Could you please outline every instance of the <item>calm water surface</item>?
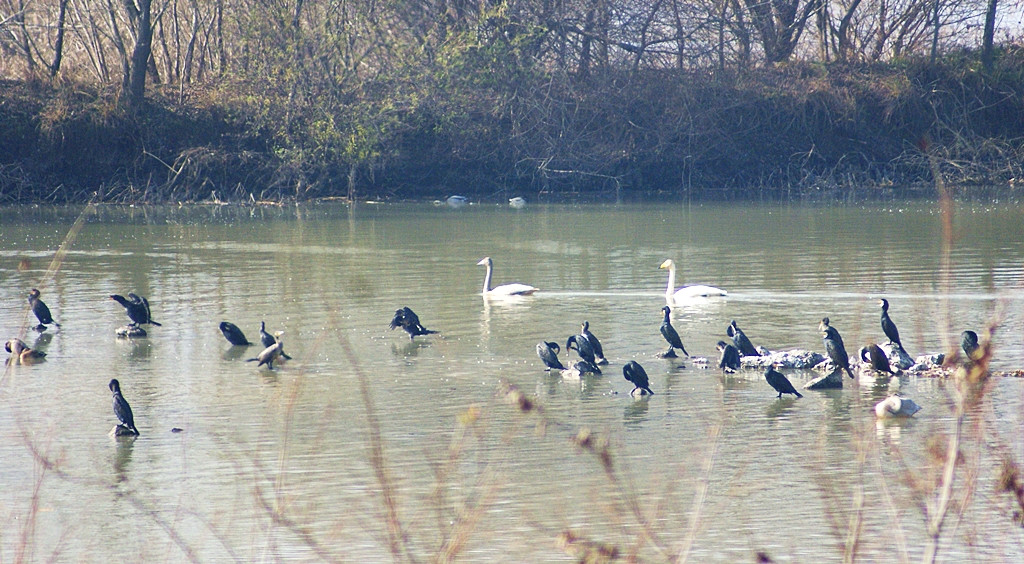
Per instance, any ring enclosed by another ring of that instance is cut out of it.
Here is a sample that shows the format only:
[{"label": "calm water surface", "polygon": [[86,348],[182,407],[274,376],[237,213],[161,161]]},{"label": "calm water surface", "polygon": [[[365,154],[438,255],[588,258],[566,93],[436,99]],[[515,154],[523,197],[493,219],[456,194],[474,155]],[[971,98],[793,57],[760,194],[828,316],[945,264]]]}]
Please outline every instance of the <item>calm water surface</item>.
[{"label": "calm water surface", "polygon": [[[410,556],[421,562],[453,545],[461,560],[477,562],[571,562],[556,540],[564,530],[650,561],[662,560],[631,509],[636,507],[661,545],[699,562],[751,561],[757,550],[789,562],[835,561],[857,490],[863,490],[865,509],[860,555],[870,562],[920,558],[925,536],[922,515],[907,476],[926,476],[928,438],[952,430],[948,391],[941,380],[904,376],[901,391],[925,407],[913,420],[876,429],[870,406],[886,396],[886,386],[865,382],[779,401],[757,371],[727,376],[689,360],[671,362],[653,357],[666,347],[658,331],[667,275],[657,266],[670,257],[680,266],[678,282],[719,285],[731,295],[677,306],[672,317],[691,355],[717,358],[714,346],[734,318],[758,346],[823,350],[816,323],[828,315],[851,350],[882,339],[876,298],[886,297],[910,355],[943,351],[949,339],[1000,314],[995,369],[1023,368],[1024,209],[958,208],[948,292],[943,284],[939,214],[929,203],[887,207],[840,207],[630,205],[437,208],[427,205],[302,206],[282,209],[200,208],[103,208],[89,218],[52,280],[41,280],[79,210],[0,209],[0,325],[6,339],[29,327],[26,294],[38,285],[62,330],[24,336],[49,355],[39,366],[8,366],[0,386],[0,558],[69,561],[268,561],[287,560],[392,561],[358,375],[369,381]],[[1002,452],[1024,459],[1024,386],[1019,378],[998,380],[986,406],[986,447],[966,452],[982,477],[960,520],[951,517],[941,555],[948,561],[1023,561],[1024,538],[1007,515],[1010,507],[991,482]],[[563,342],[587,319],[611,361],[603,376],[570,382],[544,372],[533,348],[540,339]],[[234,321],[255,341],[260,321],[284,333],[285,349],[294,359],[272,372],[243,361],[260,350],[230,347],[216,328],[221,320]],[[146,339],[127,341],[113,337],[127,317],[107,295],[131,291],[148,296],[157,322]],[[541,288],[536,296],[513,303],[483,301],[480,295],[483,256],[494,257],[496,284],[518,280]],[[119,378],[142,435],[133,441],[107,436],[114,422],[107,382]],[[411,343],[404,333],[386,330],[392,313],[400,306],[411,306],[436,334]],[[595,457],[569,440],[584,426],[610,442],[614,482]],[[631,358],[644,364],[656,396],[634,401],[620,368]],[[535,397],[542,413],[522,416],[497,393],[503,381]],[[798,387],[816,374],[795,370],[788,375]]]}]

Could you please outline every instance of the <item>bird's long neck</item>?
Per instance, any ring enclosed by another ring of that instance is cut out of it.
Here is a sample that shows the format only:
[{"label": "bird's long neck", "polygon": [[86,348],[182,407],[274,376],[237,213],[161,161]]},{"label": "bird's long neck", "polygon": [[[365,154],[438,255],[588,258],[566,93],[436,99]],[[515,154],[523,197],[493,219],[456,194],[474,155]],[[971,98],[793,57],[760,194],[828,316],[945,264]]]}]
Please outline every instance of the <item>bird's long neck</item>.
[{"label": "bird's long neck", "polygon": [[489,292],[491,288],[492,272],[492,264],[488,262],[486,265],[486,272],[483,284],[482,293],[485,294]]},{"label": "bird's long neck", "polygon": [[667,324],[670,324],[670,311],[664,311],[664,318],[663,322]]},{"label": "bird's long neck", "polygon": [[669,268],[668,284],[666,290],[666,295],[671,295],[674,293],[676,274],[676,267],[673,263]]}]

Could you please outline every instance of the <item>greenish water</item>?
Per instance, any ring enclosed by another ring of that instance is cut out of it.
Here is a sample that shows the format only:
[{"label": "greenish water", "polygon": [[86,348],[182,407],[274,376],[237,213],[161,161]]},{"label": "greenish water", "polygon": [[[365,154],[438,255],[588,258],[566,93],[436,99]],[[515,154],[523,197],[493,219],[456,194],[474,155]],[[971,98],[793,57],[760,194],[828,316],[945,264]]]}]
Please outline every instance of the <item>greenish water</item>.
[{"label": "greenish water", "polygon": [[[41,336],[44,364],[7,367],[0,389],[0,558],[11,562],[23,548],[36,560],[83,561],[266,561],[328,558],[361,562],[391,560],[378,481],[370,463],[369,430],[358,375],[369,381],[410,556],[426,562],[447,539],[462,539],[460,560],[478,562],[574,561],[558,547],[557,536],[565,530],[659,562],[656,543],[701,562],[750,561],[759,549],[780,561],[838,560],[842,549],[833,523],[847,524],[855,491],[863,487],[865,508],[860,555],[870,561],[918,560],[925,542],[924,520],[906,476],[926,473],[928,437],[953,430],[946,382],[904,375],[900,389],[924,408],[913,420],[877,428],[870,407],[886,396],[886,386],[847,381],[847,389],[778,401],[757,370],[728,376],[695,362],[655,359],[666,346],[659,331],[667,274],[657,266],[670,257],[679,265],[677,284],[704,283],[727,289],[729,297],[678,304],[672,318],[690,354],[712,358],[730,320],[735,318],[756,346],[824,350],[816,324],[826,315],[841,332],[852,357],[861,344],[883,341],[876,298],[885,297],[910,355],[940,352],[965,328],[980,330],[993,315],[1001,315],[994,369],[1023,368],[1024,209],[1003,207],[957,209],[948,292],[943,287],[940,214],[926,202],[901,207],[659,206],[469,206],[460,210],[424,205],[305,206],[276,209],[213,208],[102,208],[87,221],[52,280],[40,281],[79,210],[0,209],[0,324],[5,340],[28,328],[26,292],[37,285],[62,329]],[[1019,378],[997,380],[986,404],[986,448],[967,452],[967,465],[982,476],[961,520],[952,519],[941,554],[949,561],[1022,561],[1024,541],[991,477],[1003,451],[1023,461],[1024,386]],[[612,363],[601,377],[572,381],[544,372],[533,348],[540,339],[563,343],[587,319]],[[243,361],[260,350],[231,348],[216,328],[222,320],[235,322],[255,341],[260,321],[284,333],[285,350],[295,358],[272,372]],[[157,322],[146,339],[125,342],[113,333],[128,320],[110,293],[147,295]],[[524,281],[541,289],[535,296],[512,302],[481,299],[484,255],[495,261],[495,284]],[[142,435],[134,440],[112,439],[109,379],[118,378]],[[584,426],[610,440],[618,483],[610,480],[597,459],[569,441]],[[632,358],[647,368],[656,396],[633,401],[620,367]],[[436,335],[415,339],[386,327],[400,306],[410,306]],[[543,414],[520,415],[498,392],[504,381],[534,397]],[[642,541],[633,501],[658,539]],[[788,374],[798,388],[816,373],[794,370]],[[473,406],[480,417],[467,429],[458,420]],[[57,462],[46,469],[32,452]]]}]

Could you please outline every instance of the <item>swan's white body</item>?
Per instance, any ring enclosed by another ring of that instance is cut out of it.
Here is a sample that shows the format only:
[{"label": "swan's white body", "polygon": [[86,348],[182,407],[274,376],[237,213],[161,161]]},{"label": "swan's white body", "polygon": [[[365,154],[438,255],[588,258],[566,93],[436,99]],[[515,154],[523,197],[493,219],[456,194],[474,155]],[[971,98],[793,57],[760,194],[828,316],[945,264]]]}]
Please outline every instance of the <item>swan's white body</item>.
[{"label": "swan's white body", "polygon": [[516,197],[509,199],[509,205],[513,208],[517,209],[521,209],[525,207],[527,203],[525,199],[521,197]]},{"label": "swan's white body", "polygon": [[669,270],[668,284],[666,290],[666,299],[672,301],[678,301],[702,297],[723,296],[727,296],[727,291],[716,287],[705,285],[688,285],[675,290],[676,267],[673,260],[669,259],[661,264],[660,268]]},{"label": "swan's white body", "polygon": [[490,257],[486,257],[477,263],[486,267],[486,272],[483,284],[482,292],[483,296],[496,297],[523,296],[530,295],[537,291],[537,288],[526,284],[518,283],[511,283],[502,285],[492,288],[490,287],[493,271],[493,263]]},{"label": "swan's white body", "polygon": [[902,398],[896,395],[893,395],[875,406],[876,417],[883,418],[911,417],[922,408],[908,398]]},{"label": "swan's white body", "polygon": [[468,204],[468,198],[460,195],[454,195],[447,198],[446,201],[447,205],[453,208],[460,208]]}]

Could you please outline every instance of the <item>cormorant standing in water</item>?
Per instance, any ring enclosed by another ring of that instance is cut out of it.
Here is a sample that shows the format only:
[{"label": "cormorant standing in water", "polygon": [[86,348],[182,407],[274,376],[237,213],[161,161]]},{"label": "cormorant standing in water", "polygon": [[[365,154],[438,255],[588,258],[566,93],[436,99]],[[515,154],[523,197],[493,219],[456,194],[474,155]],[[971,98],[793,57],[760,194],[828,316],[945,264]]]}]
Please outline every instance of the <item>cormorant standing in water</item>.
[{"label": "cormorant standing in water", "polygon": [[259,353],[259,355],[255,358],[247,359],[247,362],[258,361],[258,367],[266,364],[270,370],[273,370],[273,361],[279,356],[284,356],[283,349],[283,344],[280,338],[284,333],[283,331],[277,331],[275,334],[275,341],[273,345],[269,346]]},{"label": "cormorant standing in water", "polygon": [[826,328],[823,332],[823,341],[829,357],[837,369],[841,368],[845,369],[850,378],[855,378],[849,365],[849,359],[840,335],[836,329],[826,324]]},{"label": "cormorant standing in water", "polygon": [[110,298],[114,300],[124,307],[129,318],[136,327],[147,323],[152,325],[161,326],[161,324],[152,320],[150,308],[148,301],[145,297],[141,297],[133,293],[129,293],[127,299],[119,295],[111,295]]},{"label": "cormorant standing in water", "polygon": [[631,391],[631,395],[636,395],[639,389],[639,395],[654,395],[653,391],[649,387],[649,379],[647,374],[641,365],[634,361],[630,361],[623,366],[623,372],[624,378],[634,384],[635,388]]},{"label": "cormorant standing in water", "polygon": [[769,366],[765,373],[766,380],[778,394],[777,398],[780,399],[783,394],[793,394],[798,398],[803,397],[793,386],[785,375],[775,370],[774,367]]},{"label": "cormorant standing in water", "polygon": [[979,359],[981,355],[978,336],[974,331],[968,330],[961,333],[961,346],[969,360],[974,361]]},{"label": "cormorant standing in water", "polygon": [[878,345],[872,343],[861,350],[861,359],[870,364],[873,369],[877,371],[892,374],[896,374],[892,370],[887,357]]},{"label": "cormorant standing in water", "polygon": [[[591,343],[584,335],[574,335],[567,338],[566,350],[576,350],[580,358],[591,364],[595,368],[594,373],[601,374],[600,368],[598,370],[594,351]],[[577,345],[574,349],[572,345]]]},{"label": "cormorant standing in water", "polygon": [[38,289],[33,288],[29,293],[28,298],[31,308],[39,323],[35,328],[37,332],[42,332],[47,329],[46,325],[51,324],[56,325],[59,329],[60,325],[53,320],[50,310],[43,301],[39,299],[40,293]]},{"label": "cormorant standing in water", "polygon": [[668,350],[661,356],[665,358],[674,358],[677,356],[674,351],[675,347],[679,349],[688,357],[690,356],[685,349],[675,328],[672,326],[670,318],[671,310],[669,306],[663,306],[664,317],[663,322],[660,328],[661,333],[670,346]]},{"label": "cormorant standing in water", "polygon": [[734,319],[732,320],[730,325],[727,329],[727,335],[732,338],[735,347],[742,356],[760,356],[759,354],[750,341],[743,332],[737,325]]},{"label": "cormorant standing in water", "polygon": [[109,384],[109,388],[113,393],[112,400],[113,410],[119,422],[120,426],[131,431],[136,435],[140,434],[134,424],[133,413],[128,403],[122,396],[118,380],[112,379]]},{"label": "cormorant standing in water", "polygon": [[889,302],[885,299],[880,299],[878,304],[882,307],[881,316],[881,326],[884,333],[889,340],[890,344],[894,344],[901,349],[903,349],[897,328],[888,315]]},{"label": "cormorant standing in water", "polygon": [[418,317],[409,307],[404,307],[396,311],[389,325],[391,331],[401,326],[409,335],[411,341],[418,335],[434,334],[438,331],[429,330],[422,326]]},{"label": "cormorant standing in water", "polygon": [[581,335],[587,339],[593,350],[596,359],[599,359],[596,364],[609,364],[603,353],[603,349],[601,344],[595,335],[589,331],[589,322],[585,320],[582,324]]},{"label": "cormorant standing in water", "polygon": [[565,368],[558,359],[557,355],[560,350],[558,343],[552,342],[543,342],[536,344],[536,350],[537,354],[546,367],[544,371],[549,371],[552,369],[564,370]]},{"label": "cormorant standing in water", "polygon": [[732,373],[739,369],[741,364],[740,359],[739,352],[736,347],[723,341],[719,341],[715,347],[720,351],[719,367],[726,373]]},{"label": "cormorant standing in water", "polygon": [[248,341],[241,329],[233,323],[224,321],[220,323],[219,328],[222,333],[232,346],[250,346],[254,344]]},{"label": "cormorant standing in water", "polygon": [[[274,346],[277,342],[274,336],[265,331],[265,322],[261,320],[260,333],[261,344],[266,348]],[[280,355],[287,360],[291,360],[292,358],[284,352],[282,347],[280,351]]]}]

